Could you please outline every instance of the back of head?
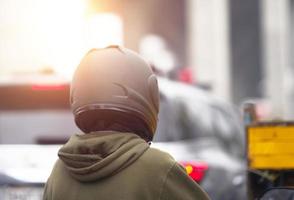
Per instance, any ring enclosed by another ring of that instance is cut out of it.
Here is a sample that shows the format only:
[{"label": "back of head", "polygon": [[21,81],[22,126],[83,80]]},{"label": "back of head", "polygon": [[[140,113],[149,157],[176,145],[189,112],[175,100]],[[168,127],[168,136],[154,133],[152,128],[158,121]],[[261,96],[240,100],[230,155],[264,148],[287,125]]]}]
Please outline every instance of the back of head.
[{"label": "back of head", "polygon": [[147,141],[152,140],[157,124],[157,119],[159,108],[159,94],[156,76],[152,72],[151,67],[136,53],[128,49],[116,46],[110,46],[103,49],[93,49],[87,53],[76,70],[71,85],[71,96],[70,101],[76,124],[80,129],[86,133],[103,130],[126,131],[131,131],[139,135]]}]

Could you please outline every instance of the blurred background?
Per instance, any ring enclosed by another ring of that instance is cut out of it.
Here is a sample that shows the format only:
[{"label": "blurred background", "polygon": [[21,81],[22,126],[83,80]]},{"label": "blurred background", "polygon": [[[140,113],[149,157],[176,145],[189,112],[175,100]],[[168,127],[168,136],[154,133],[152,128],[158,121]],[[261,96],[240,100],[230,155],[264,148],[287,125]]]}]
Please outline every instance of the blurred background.
[{"label": "blurred background", "polygon": [[[158,77],[161,96],[161,106],[159,116],[159,124],[153,145],[172,154],[182,164],[198,172],[191,177],[206,190],[213,199],[246,199],[246,177],[245,134],[241,111],[244,104],[250,102],[255,104],[257,120],[294,120],[294,37],[294,0],[60,0],[0,0],[0,153],[0,186],[12,183],[39,183],[37,190],[0,187],[0,199],[23,199],[26,194],[28,199],[40,199],[43,186],[57,157],[56,153],[61,144],[65,143],[72,134],[79,132],[74,123],[69,103],[69,88],[72,75],[84,54],[92,48],[101,48],[111,45],[121,45],[140,53],[152,66]],[[223,186],[218,185],[221,180]]]},{"label": "blurred background", "polygon": [[70,115],[68,101],[68,84],[75,68],[84,54],[91,48],[99,48],[114,44],[122,45],[140,53],[159,70],[161,75],[202,88],[215,96],[239,107],[245,101],[251,100],[257,104],[257,114],[263,119],[292,119],[294,115],[294,103],[293,77],[294,62],[293,58],[294,40],[292,36],[294,29],[294,4],[293,0],[189,0],[150,0],[146,1],[128,0],[119,1],[115,0],[28,0],[24,1],[14,0],[0,0],[0,143],[35,143],[45,135],[51,134],[69,136],[75,129]]}]

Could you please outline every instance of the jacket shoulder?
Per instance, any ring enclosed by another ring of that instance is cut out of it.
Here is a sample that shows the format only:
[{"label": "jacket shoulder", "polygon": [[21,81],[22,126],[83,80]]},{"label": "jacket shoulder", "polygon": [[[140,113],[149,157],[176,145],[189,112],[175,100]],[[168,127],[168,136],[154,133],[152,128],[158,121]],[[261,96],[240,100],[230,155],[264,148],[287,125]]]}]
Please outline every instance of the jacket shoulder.
[{"label": "jacket shoulder", "polygon": [[141,161],[145,166],[145,167],[152,168],[156,168],[156,170],[162,170],[166,172],[167,170],[173,166],[176,162],[172,156],[167,153],[155,148],[151,148],[151,146],[141,157],[140,159]]},{"label": "jacket shoulder", "polygon": [[[209,198],[205,191],[194,181],[189,177],[183,167],[178,164],[175,164],[169,171],[167,175],[160,193],[160,198],[158,199],[165,200],[180,200],[178,199],[192,200],[196,199],[201,200],[209,200]],[[175,190],[175,188],[181,188],[181,190]]]}]

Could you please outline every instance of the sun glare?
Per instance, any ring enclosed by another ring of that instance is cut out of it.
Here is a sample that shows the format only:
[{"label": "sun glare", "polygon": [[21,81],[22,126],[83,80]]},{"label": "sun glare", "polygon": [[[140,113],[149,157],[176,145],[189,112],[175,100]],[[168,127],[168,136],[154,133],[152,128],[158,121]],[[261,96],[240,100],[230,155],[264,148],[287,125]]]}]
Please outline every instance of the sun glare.
[{"label": "sun glare", "polygon": [[59,74],[64,76],[70,79],[75,68],[84,54],[91,48],[98,48],[113,44],[117,44],[122,45],[123,41],[122,25],[122,21],[120,17],[112,13],[96,13],[91,15],[87,13],[88,2],[84,0],[28,0],[24,1],[16,0],[5,0],[0,2],[1,11],[0,18],[1,22],[0,29],[5,31],[0,32],[0,74],[19,72],[31,72],[40,70],[45,67],[49,67]]}]

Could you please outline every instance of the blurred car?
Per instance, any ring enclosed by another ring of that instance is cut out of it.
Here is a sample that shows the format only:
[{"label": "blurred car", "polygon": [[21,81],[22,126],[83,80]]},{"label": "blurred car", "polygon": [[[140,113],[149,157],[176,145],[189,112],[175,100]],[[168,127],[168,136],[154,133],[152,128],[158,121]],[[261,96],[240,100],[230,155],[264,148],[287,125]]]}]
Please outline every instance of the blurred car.
[{"label": "blurred car", "polygon": [[294,188],[292,187],[274,187],[269,189],[258,199],[263,200],[278,200],[282,199],[293,200],[294,198]]},{"label": "blurred car", "polygon": [[48,74],[34,73],[36,74],[13,75],[2,77],[0,75],[0,94],[1,98],[0,103],[0,144],[44,144],[61,143],[65,141],[74,133],[78,131],[74,123],[74,119],[70,109],[69,98],[69,80],[54,74]]},{"label": "blurred car", "polygon": [[212,199],[219,199],[223,200],[236,199],[246,199],[246,165],[244,157],[244,137],[242,129],[240,117],[235,109],[230,105],[214,97],[205,91],[188,85],[160,78],[159,83],[161,97],[159,119],[159,123],[152,146],[158,148],[171,154],[176,160],[184,165],[191,177],[201,185],[208,193]]},{"label": "blurred car", "polygon": [[[204,188],[213,199],[245,199],[245,162],[243,158],[244,141],[242,137],[241,124],[235,110],[229,105],[212,97],[209,93],[191,86],[171,81],[163,78],[159,78],[159,83],[161,99],[158,128],[152,146],[168,152],[178,161],[185,166],[188,174]],[[0,94],[7,97],[0,104],[0,109],[4,110],[0,119],[0,129],[2,136],[2,143],[14,141],[20,144],[23,138],[26,143],[52,144],[64,140],[74,133],[76,129],[73,122],[73,118],[68,107],[69,93],[68,83],[56,84],[51,84],[45,83],[31,83],[0,86]],[[43,187],[57,157],[57,152],[61,145],[0,145],[0,192],[0,199],[37,199],[41,197]],[[59,123],[55,126],[52,121]],[[31,99],[36,100],[32,104]],[[22,126],[14,126],[18,123]],[[10,101],[11,97],[15,101]]]},{"label": "blurred car", "polygon": [[41,200],[42,198],[44,185],[57,159],[57,152],[61,145],[0,145],[0,200]]}]

